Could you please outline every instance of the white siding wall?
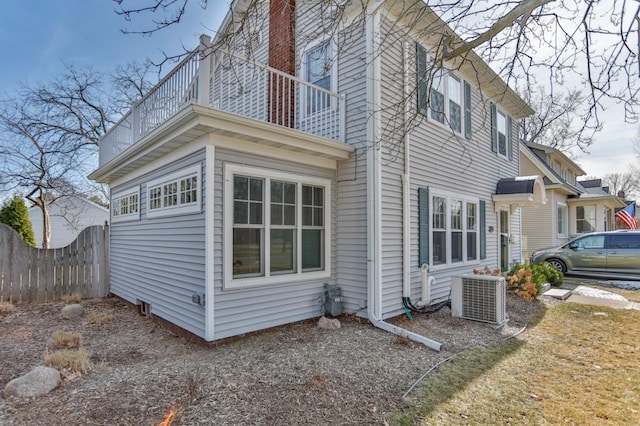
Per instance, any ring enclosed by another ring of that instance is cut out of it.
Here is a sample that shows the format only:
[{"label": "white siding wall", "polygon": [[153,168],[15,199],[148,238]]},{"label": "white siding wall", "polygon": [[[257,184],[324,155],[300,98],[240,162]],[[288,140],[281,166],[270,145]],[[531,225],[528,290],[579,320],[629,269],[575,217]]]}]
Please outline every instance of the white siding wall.
[{"label": "white siding wall", "polygon": [[[497,213],[491,198],[499,178],[519,176],[517,133],[517,120],[513,120],[512,161],[508,160],[491,151],[489,104],[482,96],[478,88],[472,85],[472,122],[473,136],[471,140],[465,139],[463,135],[453,136],[450,129],[419,115],[420,122],[410,131],[411,147],[410,169],[411,177],[411,292],[414,299],[419,298],[421,275],[418,254],[418,187],[424,187],[477,198],[486,202],[486,228],[493,227],[493,232],[487,232],[486,259],[472,264],[433,269],[431,273],[435,278],[437,285],[432,291],[432,300],[448,299],[452,276],[471,272],[473,268],[498,267],[498,232]],[[384,291],[384,318],[402,313],[401,286],[402,271],[401,186],[402,161],[403,149],[387,153],[383,162],[383,231],[384,251],[383,255]],[[390,121],[398,113],[394,110],[393,95],[402,92],[398,86],[402,71],[400,41],[390,41],[383,50],[381,57],[382,62],[383,118],[382,128],[394,128]],[[520,214],[517,210],[511,217],[511,233],[517,237],[510,248],[512,262],[520,261]],[[415,88],[415,40],[409,40],[411,88]],[[409,101],[413,111],[416,104],[414,93]],[[383,28],[390,28],[389,23],[383,19]],[[391,39],[384,34],[382,39]],[[392,135],[386,135],[388,141]]]},{"label": "white siding wall", "polygon": [[[319,298],[323,293],[323,282],[335,284],[335,278],[312,280],[244,289],[223,289],[223,255],[224,251],[223,218],[224,211],[223,176],[225,163],[239,164],[293,173],[305,176],[326,178],[331,180],[332,207],[332,222],[335,223],[335,204],[336,198],[335,171],[321,168],[291,163],[283,160],[273,160],[223,149],[216,149],[215,160],[215,249],[214,269],[215,273],[214,296],[214,336],[216,340],[253,331],[320,316],[321,312]],[[335,226],[332,226],[333,233],[332,240],[332,253],[335,253]],[[332,257],[329,261],[334,271],[336,257]],[[287,155],[283,151],[283,159]]]},{"label": "white siding wall", "polygon": [[[345,44],[338,57],[338,92],[347,95],[346,127],[346,142],[356,147],[356,151],[352,158],[338,163],[337,186],[338,190],[337,207],[337,250],[336,279],[342,290],[344,307],[346,311],[359,313],[364,315],[367,298],[367,177],[366,134],[367,117],[366,106],[366,81],[364,77],[366,62],[363,53],[365,49],[365,40],[362,36],[357,43]],[[339,37],[345,37],[342,32]]]},{"label": "white siding wall", "polygon": [[204,198],[206,181],[200,189],[202,212],[196,214],[151,218],[147,218],[147,203],[146,183],[152,180],[193,165],[202,165],[202,176],[205,176],[204,150],[196,153],[139,178],[112,188],[112,195],[140,184],[140,220],[112,223],[110,234],[111,259],[110,268],[111,292],[132,303],[143,301],[150,304],[150,313],[173,323],[199,336],[204,337],[205,323],[205,314],[203,306],[192,303],[192,294],[205,294],[205,243]]}]

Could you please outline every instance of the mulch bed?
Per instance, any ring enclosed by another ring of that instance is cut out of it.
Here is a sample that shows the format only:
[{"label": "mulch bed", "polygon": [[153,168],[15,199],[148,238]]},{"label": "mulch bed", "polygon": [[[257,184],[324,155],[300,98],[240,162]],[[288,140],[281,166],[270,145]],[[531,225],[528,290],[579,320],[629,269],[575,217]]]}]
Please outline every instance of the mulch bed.
[{"label": "mulch bed", "polygon": [[[412,320],[397,318],[396,323],[445,344],[441,353],[375,328],[366,321],[350,316],[341,317],[342,329],[329,331],[318,329],[313,322],[298,323],[257,334],[214,348],[202,347],[159,326],[148,318],[139,316],[134,308],[117,298],[81,301],[86,313],[82,319],[66,320],[59,315],[64,303],[47,303],[17,306],[14,312],[0,319],[0,386],[43,363],[51,335],[57,330],[80,333],[92,365],[86,374],[66,380],[50,394],[30,399],[0,398],[0,424],[31,425],[153,425],[161,421],[172,409],[175,413],[173,425],[210,424],[385,424],[394,411],[403,407],[402,396],[422,374],[443,359],[472,347],[499,341],[522,330],[530,314],[541,302],[526,303],[509,295],[507,309],[510,319],[506,326],[497,328],[481,323],[452,318],[448,307],[435,314],[417,316]],[[112,313],[114,321],[101,325],[90,324],[86,319],[89,312]]]}]

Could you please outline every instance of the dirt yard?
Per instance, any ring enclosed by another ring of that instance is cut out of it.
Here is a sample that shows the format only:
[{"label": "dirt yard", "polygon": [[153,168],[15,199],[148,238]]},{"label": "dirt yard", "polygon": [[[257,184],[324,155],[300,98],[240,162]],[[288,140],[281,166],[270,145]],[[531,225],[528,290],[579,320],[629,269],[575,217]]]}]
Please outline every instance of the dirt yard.
[{"label": "dirt yard", "polygon": [[[256,334],[216,348],[204,348],[171,333],[148,318],[139,316],[133,307],[116,298],[83,301],[84,315],[82,319],[64,320],[60,313],[64,303],[18,305],[14,312],[0,319],[0,386],[42,364],[53,332],[58,330],[79,333],[90,358],[90,370],[82,376],[64,380],[61,385],[49,394],[32,399],[0,398],[0,425],[154,425],[163,420],[172,409],[175,413],[173,425],[212,424],[385,424],[393,411],[403,407],[402,396],[420,376],[441,360],[468,348],[497,341],[521,331],[530,313],[540,302],[526,303],[509,295],[507,309],[510,319],[506,326],[496,329],[489,325],[451,318],[448,307],[437,313],[398,321],[401,325],[443,343],[445,350],[439,353],[371,326],[368,322],[349,317],[341,317],[342,329],[331,331],[318,329],[314,320]],[[91,324],[87,318],[92,314],[112,314],[115,320],[103,325]]]}]

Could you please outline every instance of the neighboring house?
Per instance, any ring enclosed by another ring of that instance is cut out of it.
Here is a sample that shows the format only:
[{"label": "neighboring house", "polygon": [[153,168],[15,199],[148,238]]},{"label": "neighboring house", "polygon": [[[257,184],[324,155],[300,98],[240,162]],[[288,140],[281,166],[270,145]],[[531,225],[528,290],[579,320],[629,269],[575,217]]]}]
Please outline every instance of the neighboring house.
[{"label": "neighboring house", "polygon": [[545,185],[547,202],[538,208],[523,208],[522,213],[522,240],[523,258],[528,259],[536,249],[559,245],[578,235],[589,232],[613,230],[615,221],[615,209],[625,206],[624,200],[608,193],[608,188],[603,187],[600,179],[578,181],[578,177],[586,174],[584,170],[559,150],[551,147],[534,143],[520,143],[520,169],[522,174],[532,174],[542,176]]},{"label": "neighboring house", "polygon": [[[90,226],[97,225],[103,225],[109,221],[109,210],[84,198],[78,197],[64,197],[59,198],[48,206],[51,233],[50,248],[58,248],[65,247],[73,242],[77,237],[81,231]],[[36,247],[41,248],[43,237],[43,221],[42,210],[36,206],[31,206],[28,211],[36,239]]]},{"label": "neighboring house", "polygon": [[[187,57],[101,140],[99,168],[90,177],[111,186],[111,291],[150,313],[209,341],[320,316],[323,283],[340,285],[344,311],[368,317],[377,326],[397,333],[399,329],[383,320],[404,313],[403,299],[409,297],[415,302],[421,297],[421,265],[426,265],[435,281],[426,304],[449,299],[452,277],[485,267],[506,269],[521,259],[519,206],[541,203],[545,189],[540,178],[519,179],[518,120],[534,112],[473,52],[440,72],[431,87],[426,80],[434,41],[419,34],[421,24],[451,35],[451,30],[421,2],[407,2],[423,20],[413,30],[403,26],[401,1],[385,1],[368,11],[366,26],[354,19],[332,34],[325,34],[317,11],[325,3],[312,1],[276,0],[261,3],[232,45],[211,51],[211,39],[201,37],[201,52]],[[238,22],[248,2],[236,0],[213,44],[224,41],[230,25]],[[352,2],[344,15],[357,16],[361,2]],[[267,28],[250,26],[250,22],[268,22]]]}]

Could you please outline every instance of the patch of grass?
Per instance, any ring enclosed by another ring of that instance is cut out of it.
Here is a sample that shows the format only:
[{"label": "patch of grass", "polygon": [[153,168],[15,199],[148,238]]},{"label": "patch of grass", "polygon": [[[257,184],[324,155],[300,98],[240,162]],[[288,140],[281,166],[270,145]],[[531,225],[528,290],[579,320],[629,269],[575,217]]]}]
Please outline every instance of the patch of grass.
[{"label": "patch of grass", "polygon": [[15,306],[10,302],[0,302],[0,318],[7,315],[11,313],[15,310]]},{"label": "patch of grass", "polygon": [[86,349],[81,348],[76,351],[73,351],[65,349],[56,351],[51,353],[46,356],[44,361],[45,365],[60,370],[66,370],[75,373],[86,373],[89,365],[88,356]]},{"label": "patch of grass", "polygon": [[67,348],[76,348],[80,347],[81,342],[81,338],[80,334],[76,333],[67,332],[61,331],[55,331],[52,336],[51,343],[50,341],[49,347],[54,349]]},{"label": "patch of grass", "polygon": [[95,325],[104,325],[112,322],[116,319],[113,314],[105,312],[94,312],[87,313],[86,319],[90,324]]},{"label": "patch of grass", "polygon": [[428,377],[410,397],[407,408],[393,417],[392,423],[399,424],[592,424],[607,420],[612,424],[640,424],[640,366],[637,362],[640,345],[637,337],[640,332],[640,312],[564,303],[549,308],[538,324],[519,337],[491,347],[475,349],[460,355]]},{"label": "patch of grass", "polygon": [[79,293],[75,293],[68,295],[64,295],[62,296],[62,300],[63,302],[68,304],[75,303],[79,303],[82,299],[82,295]]}]

